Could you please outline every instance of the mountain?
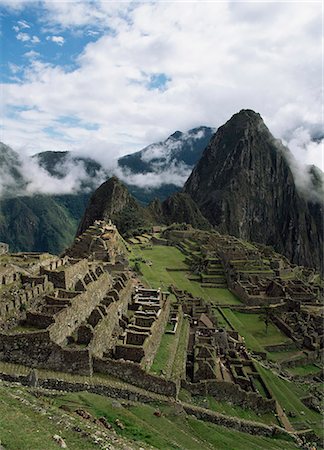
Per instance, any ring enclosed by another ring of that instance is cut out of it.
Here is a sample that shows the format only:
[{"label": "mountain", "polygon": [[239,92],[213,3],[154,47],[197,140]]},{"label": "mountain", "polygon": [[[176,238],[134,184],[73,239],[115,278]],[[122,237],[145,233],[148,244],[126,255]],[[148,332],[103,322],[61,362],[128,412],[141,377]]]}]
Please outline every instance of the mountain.
[{"label": "mountain", "polygon": [[[100,163],[91,158],[79,157],[68,151],[49,151],[37,153],[29,160],[22,161],[19,155],[8,146],[0,142],[0,241],[8,242],[13,251],[49,251],[59,253],[72,242],[79,223],[84,213],[87,202],[92,192],[106,179],[112,175],[111,171],[105,170]],[[128,155],[119,159],[117,170],[122,172],[123,178],[128,181],[126,185],[129,191],[141,205],[149,204],[155,197],[163,201],[181,188],[196,161],[198,161],[214,130],[207,127],[198,127],[185,133],[178,131],[164,141],[149,146],[133,155]],[[74,188],[72,194],[53,195],[45,194],[27,195],[27,188],[30,182],[28,166],[29,162],[47,172],[49,179],[58,179],[65,183],[73,183]],[[130,215],[136,216],[134,205],[120,218],[119,223],[129,222],[134,230],[138,227],[148,223],[139,216],[133,220]],[[159,186],[142,187],[136,183],[137,179],[132,179],[132,174],[146,177],[153,174]],[[170,183],[170,173],[177,184]],[[143,175],[139,174],[139,168],[143,168]]]},{"label": "mountain", "polygon": [[198,207],[188,194],[180,193],[175,193],[162,202],[158,199],[154,200],[149,206],[145,207],[138,203],[135,198],[131,195],[126,186],[116,177],[111,177],[96,190],[91,197],[77,232],[78,236],[97,220],[107,220],[111,219],[121,233],[125,237],[140,233],[143,230],[150,228],[154,224],[162,224],[169,225],[175,222],[191,224],[194,227],[204,229],[211,229],[209,222],[202,215]]},{"label": "mountain", "polygon": [[190,224],[195,228],[206,230],[211,229],[211,226],[207,219],[203,216],[196,204],[188,194],[182,193],[175,193],[162,202],[157,199],[150,204],[148,208],[156,223],[161,224],[169,225],[173,223],[183,223]]},{"label": "mountain", "polygon": [[19,155],[13,150],[8,146],[0,142],[0,195],[2,196],[15,195],[16,192],[24,187],[25,181],[21,172],[21,161]]},{"label": "mountain", "polygon": [[[231,234],[249,241],[253,241],[272,246],[297,264],[319,268],[323,268],[323,204],[316,199],[307,197],[307,192],[298,191],[287,160],[292,157],[288,149],[275,139],[265,125],[260,115],[251,110],[242,110],[219,128],[184,186],[183,192],[189,195],[196,202],[204,216],[221,232]],[[321,178],[317,170],[310,169],[313,176],[313,187],[319,186]]]},{"label": "mountain", "polygon": [[[155,197],[163,200],[181,189],[196,162],[199,160],[215,129],[209,127],[201,126],[185,132],[177,131],[163,141],[152,144],[137,152],[118,158],[116,169],[105,170],[100,163],[90,158],[75,156],[72,152],[64,151],[59,152],[53,151],[40,152],[34,155],[33,159],[52,176],[58,178],[64,178],[72,167],[78,166],[85,171],[81,185],[81,190],[92,191],[99,186],[98,179],[102,181],[112,175],[116,171],[119,177],[124,181],[130,192],[141,204],[149,204]],[[155,179],[151,184],[147,185],[146,181],[151,175]],[[144,186],[140,179],[145,180]]]},{"label": "mountain", "polygon": [[95,220],[106,220],[111,219],[117,227],[120,233],[124,235],[128,231],[150,226],[152,220],[150,215],[144,207],[140,205],[128,191],[125,185],[116,177],[111,177],[98,188],[92,195],[79,226],[77,233],[78,235],[85,231]]},{"label": "mountain", "polygon": [[[77,204],[76,199],[71,196],[57,196],[35,195],[33,196],[21,196],[13,198],[5,198],[0,200],[0,240],[9,244],[11,251],[44,251],[44,249],[51,253],[60,253],[72,242],[80,217],[77,213],[73,214],[72,203],[75,211],[82,206]],[[83,198],[82,211],[85,207],[87,198]],[[64,204],[70,201],[70,205]]]},{"label": "mountain", "polygon": [[[135,198],[144,203],[147,204],[155,198],[163,200],[175,192],[179,191],[188,177],[192,169],[201,156],[203,151],[208,144],[212,136],[216,132],[214,128],[204,126],[200,126],[192,129],[186,132],[176,131],[165,140],[152,144],[137,152],[119,158],[118,163],[118,176],[127,183],[128,188]],[[149,177],[154,178],[156,185],[152,185],[147,187],[140,187],[139,180],[149,179]]]},{"label": "mountain", "polygon": [[204,149],[208,144],[212,136],[215,132],[214,128],[203,126],[195,128],[186,132],[176,131],[164,141],[152,144],[146,147],[142,150],[123,157],[119,158],[118,165],[122,168],[126,169],[135,174],[144,174],[150,172],[158,172],[168,170],[171,165],[184,165],[193,167],[200,158]]},{"label": "mountain", "polygon": [[79,222],[86,206],[89,196],[88,192],[80,192],[75,194],[57,195],[48,195],[42,194],[26,195],[29,182],[28,173],[25,163],[16,152],[1,142],[0,145],[0,241],[8,243],[11,251],[47,251],[53,253],[60,253],[72,242]]}]

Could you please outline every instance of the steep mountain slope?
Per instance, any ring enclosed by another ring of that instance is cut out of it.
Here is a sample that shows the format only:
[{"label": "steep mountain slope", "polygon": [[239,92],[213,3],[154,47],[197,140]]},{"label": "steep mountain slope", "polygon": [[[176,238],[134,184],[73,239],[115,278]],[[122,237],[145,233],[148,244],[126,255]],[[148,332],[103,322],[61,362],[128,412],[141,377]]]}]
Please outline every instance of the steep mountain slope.
[{"label": "steep mountain slope", "polygon": [[143,228],[151,227],[154,224],[170,224],[174,222],[191,224],[194,227],[204,229],[211,229],[209,222],[202,215],[199,209],[193,200],[187,194],[179,193],[174,194],[163,202],[157,199],[147,207],[140,205],[129,192],[126,186],[117,177],[112,177],[100,186],[92,195],[78,230],[77,234],[80,234],[93,224],[95,220],[106,220],[110,219],[114,222],[121,233],[125,236],[136,234]]},{"label": "steep mountain slope", "polygon": [[[0,240],[9,243],[12,250],[19,251],[48,251],[58,253],[71,244],[91,193],[106,179],[112,175],[93,159],[76,156],[71,152],[46,151],[34,155],[31,160],[33,165],[37,164],[54,179],[70,183],[73,178],[74,189],[72,194],[26,196],[26,188],[29,182],[26,178],[26,169],[18,154],[4,144],[0,143]],[[141,163],[145,165],[143,176],[147,173],[154,173],[157,178],[161,178],[160,186],[147,188],[132,184],[126,184],[131,194],[142,204],[147,204],[156,197],[163,200],[182,187],[166,181],[163,175],[172,165],[173,175],[179,178],[179,173],[189,173],[194,163],[198,160],[214,129],[206,127],[199,127],[186,133],[176,132],[165,141],[148,147],[134,155],[129,155],[119,160],[119,169],[130,174],[138,174],[138,169]],[[142,217],[144,209],[139,208],[134,198],[123,213],[119,212],[118,223],[123,227],[130,226],[132,230],[146,225],[154,220],[149,211],[145,211],[145,218]],[[41,202],[42,217],[39,217],[40,211],[38,202]],[[155,153],[153,159],[152,154],[153,148]]]},{"label": "steep mountain slope", "polygon": [[8,146],[0,142],[0,195],[13,195],[20,189],[24,187],[25,181],[21,173],[21,161],[19,155],[13,150]]},{"label": "steep mountain slope", "polygon": [[[64,250],[72,242],[79,219],[78,214],[72,215],[68,208],[64,205],[64,201],[68,201],[68,195],[65,199],[42,195],[34,195],[36,196],[9,198],[0,200],[0,240],[8,243],[11,251],[47,251],[53,253],[58,253]],[[74,208],[78,208],[75,204],[73,198]]]},{"label": "steep mountain slope", "polygon": [[215,131],[215,129],[209,127],[201,126],[184,133],[180,131],[175,132],[164,141],[152,144],[138,152],[119,158],[118,165],[123,168],[127,169],[133,173],[140,173],[144,174],[150,172],[158,172],[169,168],[171,164],[178,165],[183,164],[190,167],[194,166],[201,156],[203,151],[208,144]]},{"label": "steep mountain slope", "polygon": [[138,204],[122,183],[115,177],[111,177],[96,190],[91,197],[76,234],[80,234],[84,231],[96,220],[101,219],[106,220],[111,219],[115,224],[122,235],[128,231],[151,225],[151,219],[150,215],[145,208]]},{"label": "steep mountain slope", "polygon": [[242,110],[231,118],[226,124],[219,128],[184,186],[184,192],[188,194],[195,200],[204,216],[222,232],[238,236],[250,241],[254,241],[271,245],[278,251],[285,254],[295,263],[318,268],[322,267],[323,229],[323,205],[314,200],[307,200],[306,196],[297,190],[292,173],[286,159],[291,157],[288,150],[275,140],[265,125],[260,115],[250,110]]},{"label": "steep mountain slope", "polygon": [[188,194],[180,193],[175,193],[162,202],[156,200],[151,203],[148,208],[156,223],[169,225],[173,223],[185,223],[190,224],[195,228],[206,230],[211,229],[211,226],[207,219],[203,216],[196,204]]}]

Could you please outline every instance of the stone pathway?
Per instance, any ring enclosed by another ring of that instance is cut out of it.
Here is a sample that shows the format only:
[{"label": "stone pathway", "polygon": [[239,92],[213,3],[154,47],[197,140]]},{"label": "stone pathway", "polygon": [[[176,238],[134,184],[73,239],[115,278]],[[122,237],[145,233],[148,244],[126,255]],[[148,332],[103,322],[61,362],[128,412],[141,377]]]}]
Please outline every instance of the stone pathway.
[{"label": "stone pathway", "polygon": [[290,422],[287,416],[280,405],[276,399],[276,410],[279,420],[282,425],[286,430],[287,431],[291,433],[294,433],[295,431]]}]

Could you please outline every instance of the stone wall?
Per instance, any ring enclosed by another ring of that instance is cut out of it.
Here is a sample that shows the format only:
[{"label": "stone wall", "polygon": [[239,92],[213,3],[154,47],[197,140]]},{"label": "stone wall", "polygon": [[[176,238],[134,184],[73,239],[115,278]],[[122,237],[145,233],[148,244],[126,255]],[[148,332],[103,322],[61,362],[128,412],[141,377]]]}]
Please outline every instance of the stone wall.
[{"label": "stone wall", "polygon": [[204,396],[207,394],[212,395],[216,400],[230,402],[245,408],[249,408],[262,413],[271,412],[275,411],[275,399],[266,399],[254,392],[248,392],[243,390],[236,384],[223,381],[207,381],[196,383],[190,383],[182,379],[181,384],[182,387],[190,392],[194,395]]},{"label": "stone wall", "polygon": [[309,351],[307,352],[303,352],[302,356],[301,356],[297,358],[293,358],[282,361],[280,364],[282,368],[297,367],[295,366],[307,365],[316,362],[318,362],[321,356],[321,354],[319,354],[315,351],[311,352]]},{"label": "stone wall", "polygon": [[239,282],[230,282],[229,285],[229,290],[235,295],[241,299],[246,305],[251,306],[267,306],[273,304],[277,304],[282,302],[282,299],[278,297],[258,296],[253,296],[249,295]]},{"label": "stone wall", "polygon": [[14,317],[20,319],[22,318],[23,313],[27,306],[29,307],[32,306],[39,296],[46,292],[53,290],[53,284],[46,281],[44,284],[38,284],[31,287],[27,289],[19,289],[15,290],[14,294],[10,293],[6,293],[6,297],[0,299],[0,316],[1,320],[5,321],[9,319]]},{"label": "stone wall", "polygon": [[125,288],[119,292],[119,299],[111,303],[107,308],[107,316],[101,321],[98,324],[94,329],[94,335],[89,347],[94,356],[101,357],[105,351],[107,349],[111,348],[113,344],[113,339],[112,334],[115,327],[118,323],[120,316],[126,312],[128,303],[131,297],[132,285],[131,281],[127,280]]},{"label": "stone wall", "polygon": [[296,345],[293,341],[292,343],[284,343],[271,345],[267,345],[264,347],[267,352],[283,352],[296,350]]},{"label": "stone wall", "polygon": [[72,260],[68,261],[74,263],[69,265],[65,264],[61,270],[50,270],[46,268],[41,268],[40,275],[47,275],[49,281],[53,283],[56,288],[69,289],[74,289],[75,285],[79,280],[84,278],[87,273],[89,269],[88,260],[85,259],[75,262]]},{"label": "stone wall", "polygon": [[96,372],[107,374],[144,389],[148,391],[173,397],[177,397],[177,385],[172,381],[168,381],[162,378],[149,374],[142,369],[139,364],[129,361],[118,361],[110,359],[104,359],[94,358],[93,363],[93,370]]},{"label": "stone wall", "polygon": [[283,333],[289,337],[289,338],[294,339],[294,333],[292,329],[279,317],[273,315],[272,320],[275,324]]},{"label": "stone wall", "polygon": [[52,316],[36,312],[27,311],[26,316],[25,324],[28,326],[43,329],[45,329],[51,325],[54,321],[54,320]]},{"label": "stone wall", "polygon": [[238,431],[251,434],[256,435],[271,437],[280,434],[285,433],[285,430],[278,427],[265,425],[265,424],[258,423],[233,417],[226,416],[206,409],[192,406],[188,404],[183,405],[183,406],[186,413],[194,416],[201,420],[206,421],[229,428],[233,428]]},{"label": "stone wall", "polygon": [[141,366],[147,370],[151,367],[156,353],[161,341],[162,336],[164,332],[169,316],[170,310],[170,300],[166,299],[164,303],[159,316],[153,324],[151,328],[151,336],[146,339],[143,346],[144,352],[144,356],[141,362]]},{"label": "stone wall", "polygon": [[32,367],[44,368],[49,370],[53,370],[76,373],[86,375],[92,375],[92,363],[88,349],[76,350],[64,349],[55,343],[51,342],[48,330],[34,332],[24,333],[10,335],[0,334],[0,360],[24,365]]},{"label": "stone wall", "polygon": [[70,336],[89,316],[92,311],[100,302],[111,285],[111,276],[107,273],[102,274],[98,280],[88,284],[87,291],[82,292],[81,294],[71,299],[71,306],[62,310],[55,315],[55,323],[49,327],[50,336],[53,341],[59,344],[63,343],[67,336]]}]

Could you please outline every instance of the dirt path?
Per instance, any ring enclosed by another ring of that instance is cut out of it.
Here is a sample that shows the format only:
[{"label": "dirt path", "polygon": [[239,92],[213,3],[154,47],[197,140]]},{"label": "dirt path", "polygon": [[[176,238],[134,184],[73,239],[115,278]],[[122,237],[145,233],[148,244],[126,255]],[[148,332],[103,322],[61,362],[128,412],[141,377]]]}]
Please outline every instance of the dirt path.
[{"label": "dirt path", "polygon": [[286,430],[286,431],[294,433],[295,431],[290,422],[287,416],[278,402],[277,400],[276,403],[276,411],[278,415],[279,420],[282,425]]}]

